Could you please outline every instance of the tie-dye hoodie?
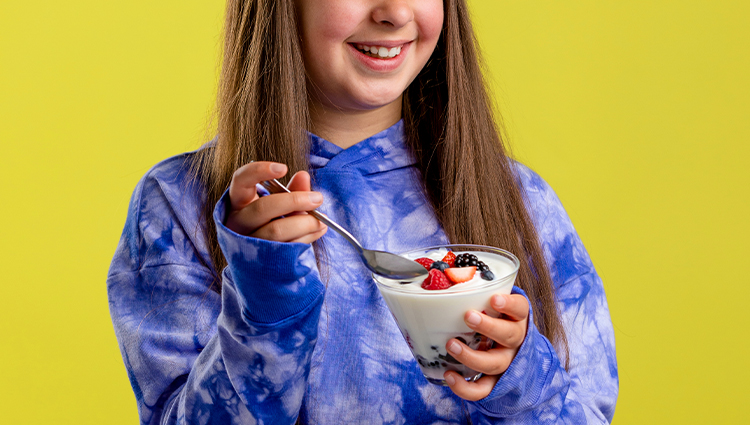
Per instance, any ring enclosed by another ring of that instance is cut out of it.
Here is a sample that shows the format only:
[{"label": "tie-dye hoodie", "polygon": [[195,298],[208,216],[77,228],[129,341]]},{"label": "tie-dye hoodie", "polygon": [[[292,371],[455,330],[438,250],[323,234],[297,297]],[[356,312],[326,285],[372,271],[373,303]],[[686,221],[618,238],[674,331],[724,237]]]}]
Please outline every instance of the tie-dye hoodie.
[{"label": "tie-dye hoodie", "polygon": [[[320,256],[324,270],[317,269],[315,252],[309,244],[272,242],[236,234],[222,224],[225,212],[223,199],[214,210],[219,242],[229,266],[223,270],[221,295],[210,289],[212,275],[207,247],[198,226],[198,205],[204,195],[198,187],[190,185],[187,168],[192,152],[168,159],[151,169],[137,186],[129,206],[127,220],[108,275],[108,295],[112,319],[143,424],[293,424],[298,418],[301,424],[451,424],[608,423],[612,418],[619,388],[613,331],[603,286],[575,230],[554,192],[538,175],[518,163],[516,169],[551,270],[570,347],[570,368],[566,371],[552,346],[530,320],[527,335],[516,357],[487,398],[474,402],[463,401],[448,389],[426,382],[369,274],[345,240],[330,230],[323,238],[326,254]],[[315,187],[326,197],[320,210],[348,229],[368,248],[396,252],[448,242],[419,186],[416,168],[403,140],[402,122],[345,150],[311,134],[311,172]]]}]

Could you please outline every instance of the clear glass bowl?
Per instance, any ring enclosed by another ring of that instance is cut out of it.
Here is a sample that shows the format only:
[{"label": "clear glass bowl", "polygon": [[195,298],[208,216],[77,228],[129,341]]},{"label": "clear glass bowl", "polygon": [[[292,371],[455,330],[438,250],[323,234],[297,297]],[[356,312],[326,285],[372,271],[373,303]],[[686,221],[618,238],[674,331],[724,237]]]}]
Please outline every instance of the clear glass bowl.
[{"label": "clear glass bowl", "polygon": [[494,342],[472,330],[464,323],[463,317],[466,312],[473,309],[495,317],[499,314],[490,306],[490,297],[495,294],[510,294],[520,263],[517,257],[511,253],[502,249],[478,245],[453,245],[449,244],[418,249],[399,254],[412,259],[426,257],[437,251],[451,250],[457,255],[463,253],[471,253],[476,255],[489,266],[494,275],[494,279],[490,281],[480,280],[475,283],[467,282],[454,285],[446,290],[421,290],[421,281],[406,284],[374,275],[373,277],[400,330],[427,380],[438,385],[447,385],[442,375],[449,370],[456,371],[467,380],[475,380],[481,377],[480,373],[465,366],[448,354],[445,345],[452,338],[457,338],[472,348],[478,350],[489,350]]}]

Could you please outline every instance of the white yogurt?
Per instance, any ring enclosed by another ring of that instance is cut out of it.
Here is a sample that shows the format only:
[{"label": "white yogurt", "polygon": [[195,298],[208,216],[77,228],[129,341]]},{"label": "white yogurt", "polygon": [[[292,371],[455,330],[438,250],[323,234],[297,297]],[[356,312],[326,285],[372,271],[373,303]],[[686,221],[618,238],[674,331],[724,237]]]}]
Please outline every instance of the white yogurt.
[{"label": "white yogurt", "polygon": [[509,294],[515,280],[519,264],[518,259],[511,253],[495,248],[470,245],[448,245],[443,247],[434,247],[412,251],[402,255],[412,259],[427,257],[437,261],[443,259],[449,248],[457,255],[463,253],[474,254],[490,268],[496,278],[492,281],[482,280],[479,270],[470,281],[454,285],[444,290],[425,290],[421,288],[422,280],[406,283],[375,276],[378,288],[428,381],[441,385],[446,385],[442,375],[448,370],[456,371],[469,380],[479,379],[479,373],[459,363],[446,352],[445,345],[449,339],[456,338],[463,341],[473,349],[485,350],[491,347],[492,341],[468,328],[462,319],[467,310],[483,311],[487,314],[495,317],[499,314],[490,306],[490,297],[495,294]]},{"label": "white yogurt", "polygon": [[[509,258],[487,252],[461,251],[456,254],[467,253],[477,255],[479,261],[483,261],[493,273],[495,277],[492,282],[513,273],[516,266]],[[437,292],[433,290],[426,290],[421,287],[424,278],[409,282],[378,277],[379,282],[383,284],[403,291],[426,292]],[[478,269],[471,280],[454,285],[449,288],[436,291],[442,293],[459,292],[464,291],[472,287],[490,284],[490,281],[486,280],[481,277],[481,273]],[[433,251],[425,252],[421,250],[417,252],[412,252],[401,255],[410,259],[425,258],[429,258],[436,262],[442,260],[449,251],[445,248],[440,248]]]}]

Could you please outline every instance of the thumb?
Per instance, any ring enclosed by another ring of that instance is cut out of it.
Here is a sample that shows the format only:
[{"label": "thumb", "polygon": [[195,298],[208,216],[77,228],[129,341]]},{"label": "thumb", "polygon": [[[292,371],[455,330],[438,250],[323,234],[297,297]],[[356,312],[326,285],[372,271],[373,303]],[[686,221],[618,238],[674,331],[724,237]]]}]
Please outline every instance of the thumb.
[{"label": "thumb", "polygon": [[293,175],[288,184],[287,187],[290,191],[311,191],[310,176],[306,171],[299,171]]}]

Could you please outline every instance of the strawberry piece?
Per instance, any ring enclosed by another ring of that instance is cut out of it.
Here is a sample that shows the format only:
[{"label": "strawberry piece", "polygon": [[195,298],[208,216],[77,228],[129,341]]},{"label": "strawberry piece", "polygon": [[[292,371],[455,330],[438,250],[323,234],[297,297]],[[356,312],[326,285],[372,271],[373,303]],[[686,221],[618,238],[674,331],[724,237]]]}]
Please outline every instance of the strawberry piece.
[{"label": "strawberry piece", "polygon": [[451,251],[449,251],[444,257],[441,261],[445,262],[446,263],[451,267],[455,267],[455,265],[456,255]]},{"label": "strawberry piece", "polygon": [[418,263],[424,267],[429,271],[431,266],[434,261],[435,260],[433,260],[429,258],[423,257],[415,260]]},{"label": "strawberry piece", "polygon": [[451,285],[451,283],[443,272],[437,269],[430,270],[428,278],[422,283],[421,287],[426,290],[440,290],[449,288]]},{"label": "strawberry piece", "polygon": [[445,274],[449,280],[455,284],[465,282],[472,279],[476,272],[476,266],[469,267],[451,268],[445,270]]}]

